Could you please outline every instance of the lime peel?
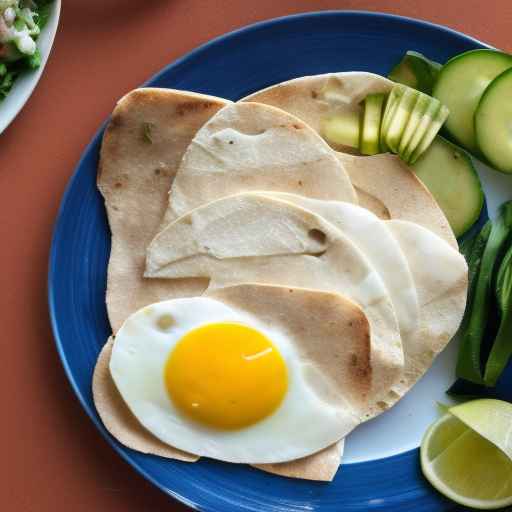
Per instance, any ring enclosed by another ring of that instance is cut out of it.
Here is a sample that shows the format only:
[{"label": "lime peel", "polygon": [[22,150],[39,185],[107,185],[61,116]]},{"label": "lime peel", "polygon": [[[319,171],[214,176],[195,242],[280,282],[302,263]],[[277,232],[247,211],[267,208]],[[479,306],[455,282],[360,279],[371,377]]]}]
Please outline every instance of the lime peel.
[{"label": "lime peel", "polygon": [[512,461],[512,404],[501,400],[491,399],[480,399],[464,403],[450,408],[449,412],[496,446],[508,456]]}]

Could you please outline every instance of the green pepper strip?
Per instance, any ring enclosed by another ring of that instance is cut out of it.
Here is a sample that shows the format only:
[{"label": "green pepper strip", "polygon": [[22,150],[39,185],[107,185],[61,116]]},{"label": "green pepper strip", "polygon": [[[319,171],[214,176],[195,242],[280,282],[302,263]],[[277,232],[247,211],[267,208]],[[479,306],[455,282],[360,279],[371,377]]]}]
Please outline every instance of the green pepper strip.
[{"label": "green pepper strip", "polygon": [[486,386],[495,386],[498,379],[505,368],[512,353],[512,247],[510,247],[501,264],[498,273],[496,281],[496,296],[500,311],[501,318],[499,329],[494,342],[485,367],[484,382]]},{"label": "green pepper strip", "polygon": [[469,265],[469,260],[474,246],[477,238],[480,233],[476,233],[470,237],[467,237],[460,243],[459,248],[460,253],[463,255],[468,263]]},{"label": "green pepper strip", "polygon": [[[475,284],[470,287],[465,317],[461,328],[462,338],[456,370],[456,376],[478,384],[484,383],[482,375],[480,357],[482,341],[489,314],[490,300],[492,296],[492,279],[497,259],[505,242],[510,234],[512,226],[512,200],[503,204],[499,209],[497,218],[490,229],[490,233],[481,258],[481,263],[478,252],[481,248],[481,244],[477,245],[477,239],[472,251],[471,260],[474,256],[473,268],[470,268],[470,278]],[[489,229],[487,224],[482,230],[485,239],[485,230]]]}]

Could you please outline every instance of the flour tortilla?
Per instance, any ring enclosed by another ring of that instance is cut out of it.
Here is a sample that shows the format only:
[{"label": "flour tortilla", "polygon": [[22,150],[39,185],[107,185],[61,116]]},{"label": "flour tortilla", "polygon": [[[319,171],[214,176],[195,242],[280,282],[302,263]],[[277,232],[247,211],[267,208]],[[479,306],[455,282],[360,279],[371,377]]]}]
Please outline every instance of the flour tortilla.
[{"label": "flour tortilla", "polygon": [[168,191],[184,152],[197,131],[207,120],[228,102],[221,99],[188,92],[163,89],[135,89],[120,100],[105,131],[101,149],[97,185],[104,198],[112,239],[108,273],[106,302],[109,319],[115,334],[126,318],[134,311],[147,304],[167,298],[200,295],[206,284],[200,280],[189,280],[170,282],[143,280],[143,273],[146,247],[157,231],[167,206]]},{"label": "flour tortilla", "polygon": [[[358,195],[359,204],[367,208],[382,219],[400,219],[416,222],[442,237],[456,249],[456,240],[444,214],[431,194],[406,164],[395,155],[386,154],[364,157],[345,154],[353,149],[330,143],[333,149],[342,152],[337,154],[348,173]],[[267,104],[287,111],[305,122],[321,135],[323,120],[332,115],[348,115],[361,112],[361,102],[369,93],[388,93],[391,89],[394,83],[380,75],[364,72],[340,72],[298,78],[275,85],[250,95],[242,100]]]},{"label": "flour tortilla", "polygon": [[[258,102],[274,106],[292,114],[305,122],[316,131],[321,134],[323,121],[331,115],[344,116],[362,112],[361,103],[368,94],[389,92],[393,86],[393,82],[379,75],[365,72],[341,72],[302,77],[275,85],[254,93],[242,99],[241,101]],[[345,150],[349,148],[330,143],[333,148],[339,150]]]},{"label": "flour tortilla", "polygon": [[359,157],[347,154],[337,153],[338,158],[343,162],[358,194],[360,205],[365,207],[372,211],[381,218],[387,220],[393,219],[413,222],[426,228],[443,239],[453,248],[458,249],[458,244],[447,219],[430,192],[403,161],[395,155],[383,154],[365,157]]},{"label": "flour tortilla", "polygon": [[[400,377],[402,372],[403,356],[398,325],[390,298],[380,277],[360,250],[336,228],[321,217],[288,202],[265,196],[258,192],[239,194],[223,198],[200,207],[181,217],[158,234],[148,247],[145,276],[153,278],[167,278],[202,277],[210,279],[209,291],[218,288],[248,282],[300,287],[340,293],[360,305],[368,318],[371,328],[371,362],[373,370],[372,397],[368,418],[381,412],[389,405],[380,400]],[[222,240],[221,247],[214,246],[216,240]]]},{"label": "flour tortilla", "polygon": [[[107,284],[106,307],[114,335],[128,316],[145,305],[168,298],[201,295],[208,283],[202,279],[164,280],[143,280],[146,247],[156,233],[168,203],[168,191],[184,152],[197,131],[211,116],[229,102],[217,98],[188,92],[148,88],[131,91],[119,101],[105,132],[101,149],[97,185],[103,196],[112,235]],[[136,450],[181,460],[195,460],[196,457],[165,446],[149,434],[138,424],[116,392],[107,370],[110,347],[108,343],[99,357],[95,371],[94,394],[96,407],[107,429],[124,444]]]},{"label": "flour tortilla", "polygon": [[270,106],[253,103],[228,104],[199,130],[186,152],[169,194],[169,206],[162,224],[166,225],[196,207],[219,198],[237,193],[258,190],[289,192],[322,199],[333,199],[357,203],[355,191],[343,166],[320,136],[312,129],[294,116]]},{"label": "flour tortilla", "polygon": [[415,331],[418,324],[419,311],[417,295],[409,266],[399,245],[387,225],[365,208],[345,202],[319,200],[286,193],[264,192],[263,195],[289,202],[314,213],[322,217],[337,228],[353,242],[365,255],[370,263],[382,279],[392,302],[399,326],[401,335],[407,332]]},{"label": "flour tortilla", "polygon": [[317,453],[304,458],[284,463],[268,464],[256,464],[255,467],[269,473],[292,478],[296,478],[319,481],[332,481],[340,466],[344,450],[344,438],[337,443],[332,445]]},{"label": "flour tortilla", "polygon": [[123,445],[141,452],[183,461],[194,462],[200,458],[195,455],[189,454],[165,444],[146,430],[138,421],[126,405],[118,391],[111,377],[109,366],[113,343],[113,339],[111,336],[100,352],[93,376],[92,386],[93,398],[98,412],[107,430]]},{"label": "flour tortilla", "polygon": [[393,389],[393,393],[401,396],[410,389],[432,364],[434,359],[452,338],[458,329],[465,310],[468,284],[468,270],[465,258],[445,241],[427,229],[412,222],[396,220],[386,222],[400,246],[409,263],[417,291],[420,311],[419,326],[415,333],[403,337],[405,364],[403,377]]}]

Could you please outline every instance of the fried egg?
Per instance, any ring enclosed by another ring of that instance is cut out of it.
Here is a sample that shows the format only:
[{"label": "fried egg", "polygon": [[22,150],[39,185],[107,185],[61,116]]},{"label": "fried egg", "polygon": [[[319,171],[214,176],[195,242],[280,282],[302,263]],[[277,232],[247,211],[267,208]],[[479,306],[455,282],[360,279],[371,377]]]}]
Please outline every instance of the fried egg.
[{"label": "fried egg", "polygon": [[124,401],[142,425],[163,442],[190,453],[226,461],[244,463],[272,463],[297,459],[319,451],[342,438],[360,422],[359,417],[343,396],[330,400],[321,388],[330,385],[315,372],[311,373],[311,364],[299,351],[292,336],[280,325],[261,321],[256,316],[209,297],[197,297],[164,301],[145,307],[129,317],[116,335],[110,363],[111,376]]}]

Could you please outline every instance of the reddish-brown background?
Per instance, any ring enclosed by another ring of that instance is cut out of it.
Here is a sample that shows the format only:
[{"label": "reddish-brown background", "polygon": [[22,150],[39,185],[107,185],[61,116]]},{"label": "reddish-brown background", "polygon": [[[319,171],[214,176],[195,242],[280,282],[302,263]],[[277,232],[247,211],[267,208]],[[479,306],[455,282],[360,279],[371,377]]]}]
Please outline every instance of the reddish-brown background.
[{"label": "reddish-brown background", "polygon": [[390,12],[424,19],[450,26],[503,49],[511,51],[512,3],[508,0],[402,0],[398,1],[218,0],[64,0],[61,25],[49,63],[37,89],[19,116],[0,137],[0,213],[2,249],[0,253],[1,282],[2,356],[0,371],[0,394],[1,416],[0,509],[11,512],[108,511],[182,511],[186,508],[176,504],[145,481],[117,456],[95,429],[78,404],[68,385],[55,350],[49,324],[46,297],[47,260],[52,226],[64,187],[85,145],[121,95],[142,82],[160,68],[208,39],[252,22],[298,12],[325,9],[363,9]]}]

